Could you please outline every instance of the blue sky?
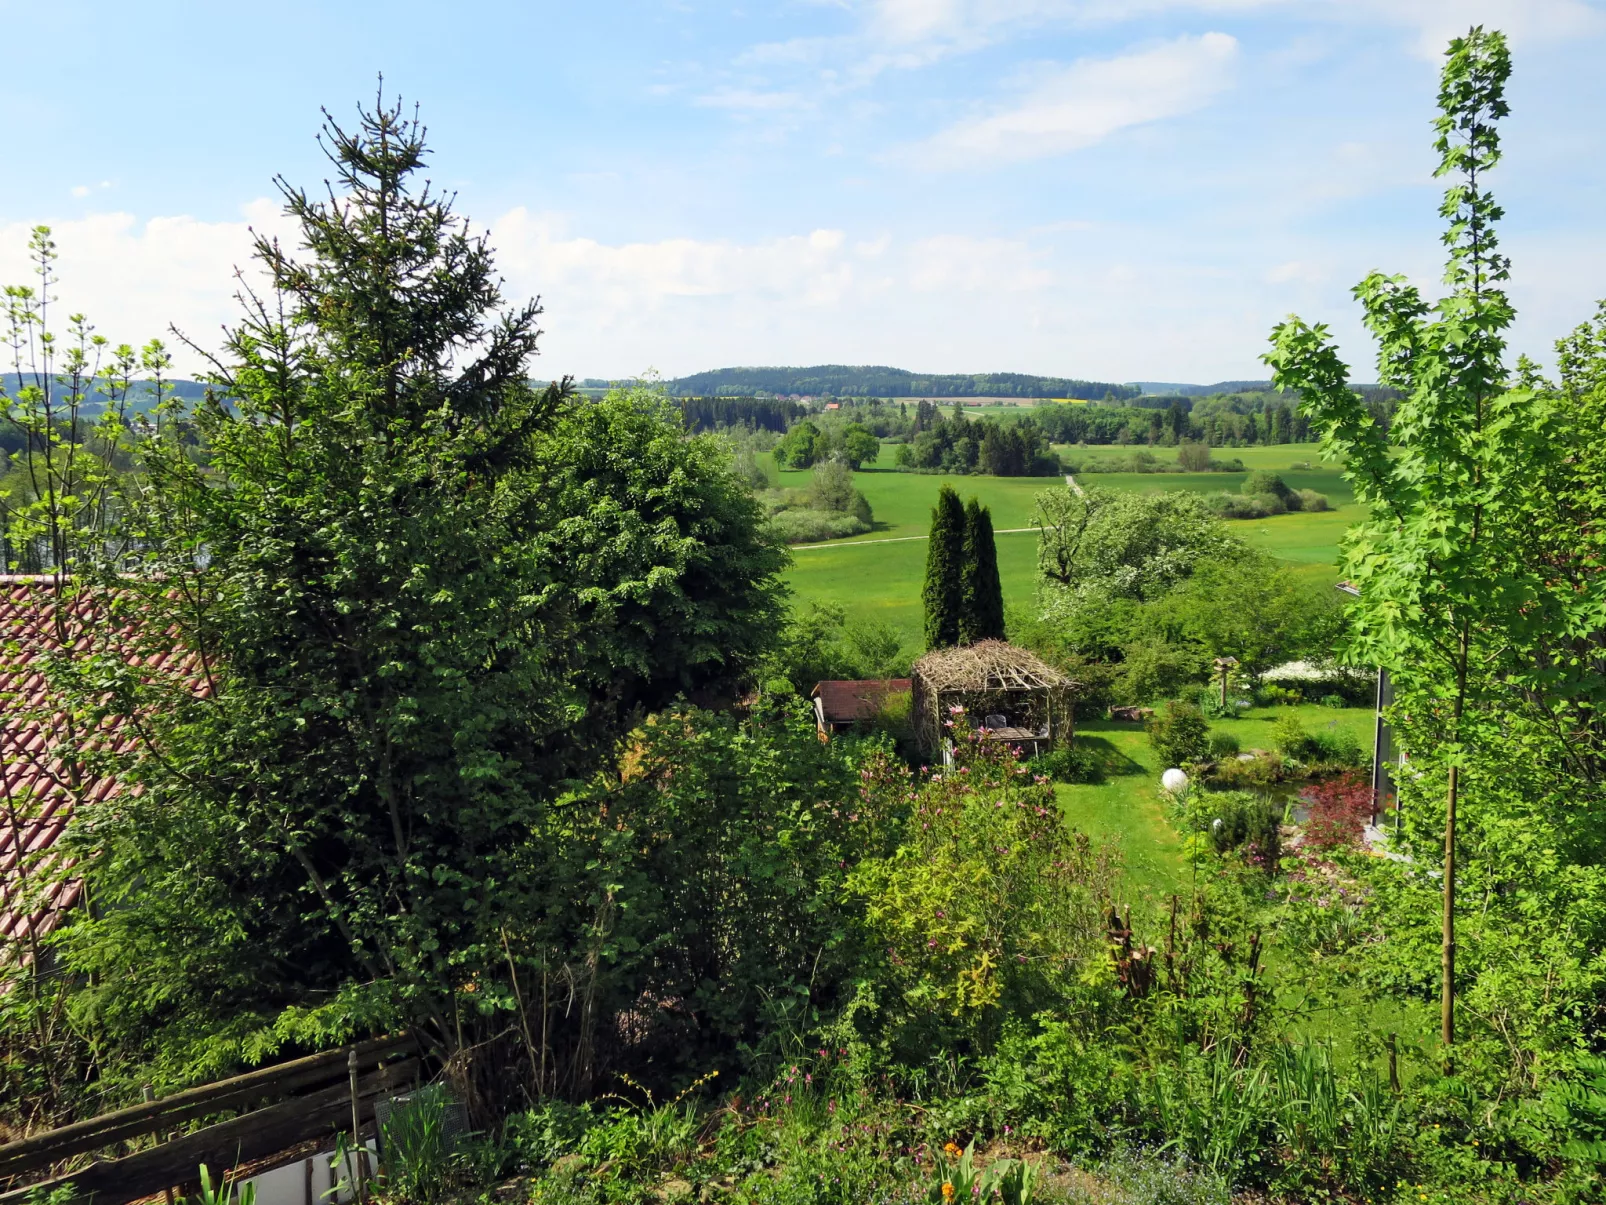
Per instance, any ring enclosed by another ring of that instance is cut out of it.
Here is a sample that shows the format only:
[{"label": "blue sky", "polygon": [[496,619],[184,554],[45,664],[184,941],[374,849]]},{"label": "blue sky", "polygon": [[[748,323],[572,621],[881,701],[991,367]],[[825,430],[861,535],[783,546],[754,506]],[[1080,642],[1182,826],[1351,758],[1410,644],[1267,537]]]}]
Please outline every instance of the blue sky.
[{"label": "blue sky", "polygon": [[377,82],[421,104],[435,151],[433,176],[494,239],[511,294],[541,293],[547,306],[542,375],[678,374],[728,364],[885,363],[929,371],[1028,371],[1105,379],[1202,381],[1256,376],[1268,328],[1290,310],[1332,324],[1363,380],[1373,375],[1348,290],[1370,268],[1404,272],[1432,287],[1440,262],[1430,121],[1443,41],[1476,19],[1509,31],[1516,56],[1505,162],[1493,183],[1509,214],[1503,231],[1522,317],[1514,344],[1540,357],[1606,293],[1603,212],[1606,6],[1590,0],[858,0],[707,4],[695,2],[375,4],[0,3],[8,60],[0,91],[9,154],[0,201],[0,279],[21,280],[27,226],[50,222],[61,247],[62,296],[116,340],[141,341],[175,323],[205,344],[231,313],[232,265],[245,263],[246,226],[279,229],[271,177],[315,185],[325,174],[315,141],[321,104],[344,118]]}]

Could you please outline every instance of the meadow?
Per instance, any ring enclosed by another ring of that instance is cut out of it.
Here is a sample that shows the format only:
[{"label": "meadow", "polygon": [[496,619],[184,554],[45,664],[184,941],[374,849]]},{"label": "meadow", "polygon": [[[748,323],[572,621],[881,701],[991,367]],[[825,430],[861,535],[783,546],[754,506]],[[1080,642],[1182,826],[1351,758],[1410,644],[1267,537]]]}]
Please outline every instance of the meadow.
[{"label": "meadow", "polygon": [[[1020,610],[1032,605],[1035,590],[1036,534],[1030,525],[1038,494],[1064,485],[1056,478],[1008,478],[907,473],[892,468],[893,447],[884,447],[879,461],[856,474],[855,483],[872,505],[875,527],[870,533],[824,544],[796,546],[787,579],[797,603],[826,602],[844,606],[850,617],[885,621],[897,629],[909,649],[916,649],[923,633],[920,595],[931,510],[941,485],[950,484],[965,498],[976,497],[992,510],[1006,608]],[[1338,540],[1360,512],[1337,466],[1321,464],[1316,444],[1222,449],[1220,455],[1244,460],[1246,473],[1089,473],[1078,480],[1088,486],[1143,492],[1189,490],[1205,493],[1238,490],[1249,469],[1268,468],[1279,472],[1292,489],[1310,488],[1327,495],[1334,509],[1323,513],[1296,513],[1259,520],[1232,521],[1232,530],[1254,545],[1315,575],[1337,580]],[[808,485],[811,473],[802,470],[779,473],[780,484],[797,489]],[[1062,449],[1128,457],[1135,448]],[[1175,449],[1155,449],[1158,459],[1175,461]],[[1311,469],[1292,469],[1297,463],[1310,463]]]}]

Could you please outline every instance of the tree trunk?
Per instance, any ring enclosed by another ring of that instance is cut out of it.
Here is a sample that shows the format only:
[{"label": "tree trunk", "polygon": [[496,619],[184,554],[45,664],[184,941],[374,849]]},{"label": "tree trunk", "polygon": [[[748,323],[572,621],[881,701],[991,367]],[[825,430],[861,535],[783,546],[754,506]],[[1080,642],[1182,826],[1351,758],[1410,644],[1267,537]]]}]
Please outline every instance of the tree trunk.
[{"label": "tree trunk", "polygon": [[1456,812],[1458,799],[1459,767],[1452,765],[1449,769],[1443,872],[1441,1021],[1441,1037],[1446,1050],[1446,1068],[1449,1064],[1449,1049],[1454,1043],[1454,978],[1455,946],[1454,933]]}]

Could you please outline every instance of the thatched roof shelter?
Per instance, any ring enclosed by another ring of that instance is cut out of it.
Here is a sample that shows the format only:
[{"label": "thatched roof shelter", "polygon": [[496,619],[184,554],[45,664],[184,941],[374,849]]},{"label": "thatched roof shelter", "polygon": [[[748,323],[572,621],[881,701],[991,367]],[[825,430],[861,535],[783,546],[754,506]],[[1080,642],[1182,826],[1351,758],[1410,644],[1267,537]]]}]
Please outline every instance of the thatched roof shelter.
[{"label": "thatched roof shelter", "polygon": [[1039,752],[1072,735],[1075,683],[1026,650],[997,639],[966,646],[933,650],[916,661],[912,670],[912,716],[922,751],[930,756],[941,752],[947,760],[944,723],[954,705],[963,707],[972,723],[989,730],[994,737]]}]

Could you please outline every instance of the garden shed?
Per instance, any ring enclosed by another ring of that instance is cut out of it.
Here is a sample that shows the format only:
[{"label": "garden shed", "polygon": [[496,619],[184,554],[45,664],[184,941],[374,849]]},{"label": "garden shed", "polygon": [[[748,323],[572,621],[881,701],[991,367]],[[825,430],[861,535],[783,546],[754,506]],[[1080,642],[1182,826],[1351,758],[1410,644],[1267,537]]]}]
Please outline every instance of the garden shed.
[{"label": "garden shed", "polygon": [[1076,684],[1028,651],[998,639],[966,646],[931,650],[916,662],[912,671],[912,715],[920,748],[927,757],[951,758],[944,725],[954,707],[962,707],[973,724],[986,729],[991,737],[1022,746],[1029,756],[1043,752],[1073,735],[1073,707]]}]

